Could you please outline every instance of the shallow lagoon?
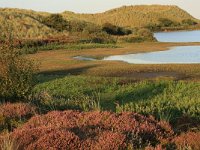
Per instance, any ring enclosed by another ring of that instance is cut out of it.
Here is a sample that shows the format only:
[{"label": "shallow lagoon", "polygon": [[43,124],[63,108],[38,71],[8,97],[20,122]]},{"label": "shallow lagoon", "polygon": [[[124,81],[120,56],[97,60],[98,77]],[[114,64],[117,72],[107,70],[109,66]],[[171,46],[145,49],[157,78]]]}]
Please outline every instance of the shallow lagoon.
[{"label": "shallow lagoon", "polygon": [[200,42],[200,30],[195,30],[197,31],[186,31],[170,32],[162,32],[154,33],[154,37],[160,42]]},{"label": "shallow lagoon", "polygon": [[136,64],[191,64],[200,63],[200,46],[181,46],[177,47],[173,47],[169,50],[164,51],[160,51],[145,53],[134,54],[118,55],[106,57],[102,60],[122,61],[129,63]]},{"label": "shallow lagoon", "polygon": [[[200,63],[200,46],[179,46],[175,47],[171,47],[169,50],[163,51],[158,51],[146,53],[133,54],[117,55],[106,57],[102,60],[121,61],[122,61],[133,64],[196,64]],[[155,38],[160,42],[200,42],[200,30],[196,30],[198,31],[188,31],[168,32],[164,32],[154,33]],[[82,60],[94,60],[96,59],[85,57],[79,56],[74,58]]]}]

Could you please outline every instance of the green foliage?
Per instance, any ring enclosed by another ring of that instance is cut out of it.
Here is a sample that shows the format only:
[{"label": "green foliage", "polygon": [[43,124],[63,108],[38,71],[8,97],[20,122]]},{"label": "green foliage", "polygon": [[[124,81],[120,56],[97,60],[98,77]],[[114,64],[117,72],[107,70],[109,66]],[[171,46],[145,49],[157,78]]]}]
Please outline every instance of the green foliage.
[{"label": "green foliage", "polygon": [[36,69],[34,63],[31,61],[26,59],[21,55],[20,54],[19,50],[18,50],[14,48],[12,35],[10,34],[8,29],[8,34],[4,36],[3,37],[5,42],[4,43],[2,42],[0,46],[0,95],[0,99],[3,100],[9,100],[21,98],[26,98],[30,93],[34,84],[34,73]]},{"label": "green foliage", "polygon": [[109,34],[114,35],[127,35],[132,33],[132,31],[131,30],[116,26],[109,23],[106,23],[102,25],[102,30]]},{"label": "green foliage", "polygon": [[[140,88],[134,92],[133,90],[134,88],[130,86],[128,90],[129,92],[123,92],[121,96],[125,93],[129,93],[130,94],[126,96],[130,99],[128,103],[126,103],[127,101],[126,97],[123,98],[124,100],[122,105],[118,107],[118,111],[131,111],[140,113],[148,115],[150,114],[155,116],[158,119],[163,119],[168,121],[175,122],[182,116],[185,115],[195,119],[200,120],[199,115],[199,105],[200,105],[198,96],[198,92],[197,92],[200,86],[199,83],[195,84],[191,83],[177,82],[160,82],[162,83],[158,83],[152,84],[146,83],[147,85],[143,87]],[[142,93],[138,92],[136,92],[140,90],[148,90],[142,94]],[[149,94],[148,96],[148,91],[153,91],[151,93],[149,92],[150,96]]]},{"label": "green foliage", "polygon": [[61,32],[59,31],[69,30],[69,23],[61,16],[63,15],[57,14],[52,14],[49,16],[44,18],[42,21],[44,24],[51,28],[53,28],[58,31]]},{"label": "green foliage", "polygon": [[[200,96],[199,92],[200,84],[193,82],[190,83],[186,82],[158,81],[152,82],[148,81],[136,83],[127,83],[123,85],[120,84],[120,79],[103,78],[74,76],[70,76],[63,78],[54,80],[47,82],[43,81],[44,83],[39,84],[35,87],[34,92],[37,96],[42,90],[49,94],[51,98],[51,102],[56,106],[62,110],[67,108],[74,109],[79,109],[84,110],[84,104],[86,107],[89,103],[86,99],[94,100],[93,94],[96,90],[100,94],[100,98],[99,102],[102,110],[110,110],[119,112],[128,111],[136,112],[141,113],[147,115],[151,115],[155,116],[158,120],[164,120],[172,122],[176,122],[179,118],[183,116],[187,116],[196,120],[200,120],[199,116],[200,101]],[[45,107],[50,106],[46,102]]]}]

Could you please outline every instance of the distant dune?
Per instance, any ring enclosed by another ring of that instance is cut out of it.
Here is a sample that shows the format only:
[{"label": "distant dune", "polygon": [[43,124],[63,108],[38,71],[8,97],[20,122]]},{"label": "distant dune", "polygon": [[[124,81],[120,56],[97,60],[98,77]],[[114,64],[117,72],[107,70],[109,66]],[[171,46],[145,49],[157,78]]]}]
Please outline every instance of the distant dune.
[{"label": "distant dune", "polygon": [[[107,11],[103,13],[91,14],[79,14],[67,11],[60,14],[67,20],[78,20],[82,21],[91,22],[100,25],[107,22],[120,26],[125,27],[143,27],[151,23],[158,23],[159,18],[167,18],[173,21],[180,22],[185,19],[191,19],[200,22],[190,15],[190,14],[176,6],[160,5],[140,5],[136,6],[125,6]],[[25,38],[42,38],[57,34],[57,32],[53,29],[48,27],[41,22],[41,18],[49,15],[51,13],[43,12],[38,12],[30,10],[18,9],[12,9],[6,8],[8,9],[0,9],[0,28],[4,28],[8,26],[12,27],[14,32],[12,33],[17,33],[18,36]]]},{"label": "distant dune", "polygon": [[134,6],[125,6],[107,11],[103,13],[93,14],[78,14],[70,12],[64,12],[63,15],[65,18],[78,19],[79,19],[99,24],[102,24],[108,22],[112,23],[112,24],[121,26],[126,27],[141,27],[149,24],[150,23],[158,23],[158,19],[161,18],[167,18],[173,21],[181,22],[182,20],[187,19],[192,19],[197,20],[188,13],[185,11],[176,6],[160,5],[138,5]]}]

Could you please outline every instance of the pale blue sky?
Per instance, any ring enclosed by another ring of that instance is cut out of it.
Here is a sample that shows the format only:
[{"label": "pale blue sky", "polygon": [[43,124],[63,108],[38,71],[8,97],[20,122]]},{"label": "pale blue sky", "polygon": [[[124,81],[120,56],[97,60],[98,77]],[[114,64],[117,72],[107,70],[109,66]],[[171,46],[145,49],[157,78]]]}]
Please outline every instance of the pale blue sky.
[{"label": "pale blue sky", "polygon": [[200,0],[0,0],[0,7],[2,8],[7,7],[16,8],[20,8],[31,9],[39,11],[57,12],[61,12],[67,10],[82,13],[93,13],[100,12],[125,5],[130,5],[151,4],[160,4],[177,5],[182,8],[186,10],[195,17],[199,18],[200,20]]}]

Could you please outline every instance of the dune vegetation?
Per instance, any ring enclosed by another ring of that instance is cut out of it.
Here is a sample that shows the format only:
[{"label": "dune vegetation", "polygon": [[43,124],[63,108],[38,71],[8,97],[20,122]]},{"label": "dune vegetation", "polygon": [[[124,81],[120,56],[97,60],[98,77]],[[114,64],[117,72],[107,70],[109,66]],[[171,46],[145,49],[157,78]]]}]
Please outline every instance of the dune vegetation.
[{"label": "dune vegetation", "polygon": [[78,14],[71,12],[67,11],[59,14],[54,15],[59,15],[62,20],[63,17],[62,24],[60,19],[56,21],[60,21],[59,26],[64,25],[63,23],[66,23],[65,28],[65,32],[60,32],[61,30],[56,29],[47,22],[53,18],[50,18],[52,14],[45,12],[38,12],[30,10],[2,8],[0,10],[0,28],[8,25],[13,28],[13,33],[17,35],[18,37],[26,39],[40,39],[58,36],[64,35],[69,37],[69,32],[80,32],[84,31],[89,32],[95,32],[101,28],[105,24],[109,23],[112,25],[127,28],[130,30],[134,30],[138,28],[146,28],[160,30],[172,30],[192,28],[199,28],[198,24],[200,23],[199,20],[193,17],[185,11],[176,6],[154,5],[142,5],[138,6],[125,6],[111,10],[102,13],[92,14]]},{"label": "dune vegetation", "polygon": [[[78,14],[68,11],[57,14],[18,9],[0,9],[0,85],[0,150],[39,150],[43,149],[62,150],[68,149],[101,150],[131,150],[135,149],[156,150],[196,150],[200,149],[200,97],[200,64],[148,64],[144,65],[130,64],[118,61],[101,61],[104,57],[113,55],[142,53],[156,51],[163,51],[175,46],[200,45],[200,43],[160,43],[154,37],[152,32],[167,30],[199,29],[199,21],[177,6],[143,5],[139,6],[125,6],[97,14]],[[92,58],[92,60],[80,60],[76,57],[83,56]]]},{"label": "dune vegetation", "polygon": [[70,12],[64,12],[63,15],[67,18],[75,19],[79,19],[100,24],[103,24],[107,22],[111,23],[115,25],[126,27],[143,27],[148,25],[149,24],[155,24],[159,23],[159,19],[162,18],[166,18],[175,22],[181,22],[182,20],[189,19],[199,22],[198,20],[193,17],[185,11],[176,6],[156,5],[140,5],[136,6],[125,6],[107,11],[103,13],[93,14],[78,14]]}]

